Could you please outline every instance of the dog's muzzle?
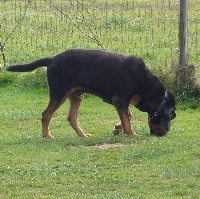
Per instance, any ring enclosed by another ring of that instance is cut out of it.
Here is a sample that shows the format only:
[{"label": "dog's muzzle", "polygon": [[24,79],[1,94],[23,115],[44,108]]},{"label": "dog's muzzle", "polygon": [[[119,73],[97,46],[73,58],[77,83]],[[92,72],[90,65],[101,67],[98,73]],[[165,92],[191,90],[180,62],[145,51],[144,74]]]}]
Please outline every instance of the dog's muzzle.
[{"label": "dog's muzzle", "polygon": [[162,136],[166,135],[168,131],[166,131],[164,127],[161,125],[159,125],[151,123],[151,120],[148,121],[148,122],[150,130],[150,134],[158,136]]}]

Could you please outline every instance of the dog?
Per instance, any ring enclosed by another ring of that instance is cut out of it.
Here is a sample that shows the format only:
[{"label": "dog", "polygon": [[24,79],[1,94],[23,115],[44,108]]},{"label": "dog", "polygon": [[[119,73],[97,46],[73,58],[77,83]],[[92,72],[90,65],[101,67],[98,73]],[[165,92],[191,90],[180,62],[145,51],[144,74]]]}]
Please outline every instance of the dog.
[{"label": "dog", "polygon": [[91,134],[86,134],[81,128],[78,121],[78,113],[81,102],[85,92],[100,97],[105,102],[114,106],[119,115],[120,121],[114,128],[114,134],[117,135],[122,131],[130,136],[137,136],[137,134],[132,130],[131,123],[132,114],[129,108],[129,104],[133,105],[141,111],[148,113],[148,122],[151,134],[159,136],[166,135],[170,128],[170,121],[176,117],[175,108],[175,100],[173,94],[167,90],[163,84],[146,66],[143,60],[136,56],[125,56],[121,54],[96,50],[71,49],[50,58],[44,58],[28,64],[11,66],[7,68],[7,71],[19,72],[29,72],[41,67],[47,67],[47,78],[50,98],[48,106],[42,113],[42,137],[54,138],[53,137],[49,130],[49,124],[53,114],[68,98],[70,101],[70,106],[67,120],[76,133],[81,137],[91,136]]}]

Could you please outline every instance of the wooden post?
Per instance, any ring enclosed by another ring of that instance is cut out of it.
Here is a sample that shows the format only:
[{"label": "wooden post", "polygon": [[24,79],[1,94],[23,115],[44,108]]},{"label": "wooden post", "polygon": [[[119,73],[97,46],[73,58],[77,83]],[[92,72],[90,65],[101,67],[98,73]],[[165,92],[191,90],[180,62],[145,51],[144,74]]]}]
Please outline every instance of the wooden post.
[{"label": "wooden post", "polygon": [[[3,47],[4,47],[1,42],[0,40],[0,51],[2,55],[4,63],[3,67],[4,65],[4,68],[6,64],[6,60]],[[2,70],[2,66],[0,64],[0,70]]]},{"label": "wooden post", "polygon": [[180,0],[180,14],[179,31],[179,63],[178,80],[178,85],[180,89],[182,88],[186,88],[187,86],[187,64],[188,60],[187,45],[187,8],[188,0]]}]

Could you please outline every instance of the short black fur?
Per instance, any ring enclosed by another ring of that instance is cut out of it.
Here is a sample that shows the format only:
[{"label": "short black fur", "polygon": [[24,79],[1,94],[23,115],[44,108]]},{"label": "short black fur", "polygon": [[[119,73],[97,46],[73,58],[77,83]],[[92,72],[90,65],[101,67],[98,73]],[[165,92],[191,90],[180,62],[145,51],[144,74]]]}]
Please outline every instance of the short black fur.
[{"label": "short black fur", "polygon": [[[63,52],[54,57],[41,59],[29,64],[13,66],[7,68],[8,71],[19,72],[28,72],[43,66],[47,67],[47,74],[50,96],[50,103],[46,110],[43,113],[44,128],[45,130],[49,122],[54,111],[68,98],[74,100],[74,104],[77,99],[82,97],[84,93],[89,93],[98,96],[108,103],[114,105],[118,112],[121,120],[121,126],[126,133],[130,135],[136,135],[127,127],[129,124],[128,119],[128,107],[131,102],[140,110],[148,113],[150,117],[155,112],[162,100],[165,93],[166,89],[162,83],[145,65],[144,61],[140,58],[136,56],[125,56],[120,54],[107,52],[96,50],[90,50],[74,49]],[[169,98],[163,108],[158,117],[149,122],[151,134],[162,135],[166,134],[169,129],[169,125],[171,120],[175,118],[170,115],[175,115],[175,101],[173,96],[170,92],[166,92]],[[44,136],[49,133],[44,130],[43,137]],[[72,127],[76,130],[77,123]],[[135,96],[137,96],[137,103],[135,100]]]}]

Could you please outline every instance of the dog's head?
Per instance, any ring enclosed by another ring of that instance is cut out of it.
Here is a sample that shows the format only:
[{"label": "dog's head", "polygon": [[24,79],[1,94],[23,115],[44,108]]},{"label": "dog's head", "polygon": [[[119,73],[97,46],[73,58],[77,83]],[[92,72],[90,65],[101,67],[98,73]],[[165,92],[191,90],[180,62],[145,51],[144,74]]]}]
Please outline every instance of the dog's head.
[{"label": "dog's head", "polygon": [[176,116],[175,109],[176,111],[175,105],[175,101],[174,97],[170,92],[166,91],[162,101],[156,112],[152,115],[149,114],[148,117],[148,121],[150,129],[150,133],[153,135],[162,136],[166,135],[169,130],[170,132],[170,128],[171,120],[173,120]]}]

